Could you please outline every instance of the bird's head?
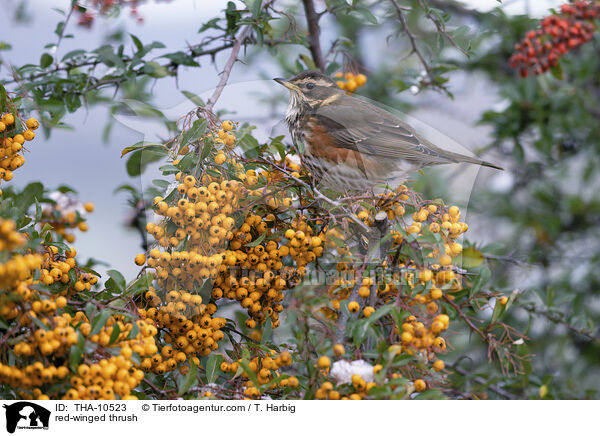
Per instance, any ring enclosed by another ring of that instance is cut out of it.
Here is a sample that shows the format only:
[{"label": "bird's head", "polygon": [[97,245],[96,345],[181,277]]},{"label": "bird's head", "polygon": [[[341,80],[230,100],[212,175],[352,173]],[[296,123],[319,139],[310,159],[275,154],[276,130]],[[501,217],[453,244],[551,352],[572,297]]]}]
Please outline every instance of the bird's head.
[{"label": "bird's head", "polygon": [[335,81],[325,74],[318,71],[305,71],[288,80],[275,77],[275,81],[289,89],[293,100],[297,100],[312,105],[323,101],[335,95],[343,93],[343,89],[339,88]]}]

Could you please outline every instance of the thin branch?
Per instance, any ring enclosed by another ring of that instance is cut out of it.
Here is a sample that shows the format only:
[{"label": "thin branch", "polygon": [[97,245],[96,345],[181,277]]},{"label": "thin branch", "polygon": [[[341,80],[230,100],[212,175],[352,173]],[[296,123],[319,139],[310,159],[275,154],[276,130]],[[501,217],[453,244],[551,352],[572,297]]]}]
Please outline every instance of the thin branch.
[{"label": "thin branch", "polygon": [[64,38],[65,33],[67,28],[67,26],[72,16],[75,9],[74,7],[71,7],[67,16],[63,24],[61,33],[60,34],[56,44],[54,48],[54,52],[55,56],[54,63],[58,65],[58,51],[61,44]]},{"label": "thin branch", "polygon": [[543,316],[553,323],[563,325],[569,330],[575,333],[585,337],[593,341],[600,342],[600,338],[592,333],[588,330],[578,328],[570,324],[562,318],[563,314],[557,315],[553,314],[546,310],[537,307],[533,305],[523,305],[522,308],[530,313],[538,315]]},{"label": "thin branch", "polygon": [[319,21],[320,15],[315,12],[313,0],[302,0],[308,25],[309,36],[308,39],[310,52],[317,68],[324,72],[326,66],[320,44],[320,38],[319,40],[320,32]]},{"label": "thin branch", "polygon": [[481,331],[478,327],[474,325],[472,321],[461,309],[457,304],[446,295],[444,293],[444,300],[452,306],[456,311],[460,317],[464,320],[471,330],[475,332],[482,338],[485,343],[489,343],[488,339],[484,332]]},{"label": "thin branch", "polygon": [[390,0],[394,7],[396,11],[398,17],[409,39],[412,50],[413,53],[417,55],[426,72],[432,85],[436,85],[436,78],[431,67],[416,43],[416,37],[409,28],[406,17],[401,7],[396,0]]},{"label": "thin branch", "polygon": [[[6,85],[19,82],[24,79],[28,80],[30,82],[32,81],[60,71],[69,71],[71,70],[89,66],[93,68],[103,63],[100,59],[96,59],[92,60],[87,60],[77,63],[66,63],[36,74],[30,75],[25,77],[17,75],[16,70],[13,69],[13,79],[5,81],[4,84]],[[222,51],[233,47],[233,43],[229,42],[213,48],[197,51],[199,46],[192,47],[190,50],[190,54],[193,58],[197,58],[205,56],[213,56]],[[130,63],[133,59],[129,57],[123,57],[123,63]],[[140,69],[131,72],[135,75],[146,74]],[[168,64],[162,65],[165,69],[175,64],[172,62]]]},{"label": "thin branch", "polygon": [[211,112],[227,83],[234,65],[237,59],[241,46],[250,30],[251,26],[250,25],[246,25],[236,38],[230,55],[221,75],[221,78],[215,90],[209,99],[206,105],[203,109],[206,111]]},{"label": "thin branch", "polygon": [[452,36],[446,31],[445,26],[439,19],[435,17],[431,14],[429,6],[422,0],[418,0],[419,4],[423,10],[427,18],[431,20],[435,25],[439,33],[441,33],[453,46],[459,50],[468,57],[468,52],[461,47],[457,44]]}]

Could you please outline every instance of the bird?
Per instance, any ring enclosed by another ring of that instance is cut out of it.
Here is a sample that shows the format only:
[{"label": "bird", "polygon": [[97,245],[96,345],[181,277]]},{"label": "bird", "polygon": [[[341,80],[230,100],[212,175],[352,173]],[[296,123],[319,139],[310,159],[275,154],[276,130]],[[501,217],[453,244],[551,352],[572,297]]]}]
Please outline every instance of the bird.
[{"label": "bird", "polygon": [[429,166],[453,163],[469,163],[502,170],[502,168],[486,161],[441,149],[421,136],[409,125],[390,112],[353,96],[346,94],[331,77],[319,71],[303,71],[291,79],[278,78],[272,79],[289,90],[290,98],[285,117],[293,143],[299,154],[303,166],[310,171],[315,180],[338,192],[365,191],[381,184],[401,183],[413,172]]}]

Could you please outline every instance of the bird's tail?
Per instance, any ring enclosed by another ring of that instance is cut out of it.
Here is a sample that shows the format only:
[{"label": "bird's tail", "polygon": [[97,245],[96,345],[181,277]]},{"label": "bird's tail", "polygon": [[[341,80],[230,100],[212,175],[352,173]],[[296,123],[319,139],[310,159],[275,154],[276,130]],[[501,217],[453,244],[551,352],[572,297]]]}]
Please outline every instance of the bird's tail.
[{"label": "bird's tail", "polygon": [[504,168],[498,166],[486,161],[481,160],[477,158],[471,157],[456,153],[448,153],[450,156],[452,158],[459,162],[463,162],[478,165],[484,166],[492,168],[499,170],[504,170]]}]

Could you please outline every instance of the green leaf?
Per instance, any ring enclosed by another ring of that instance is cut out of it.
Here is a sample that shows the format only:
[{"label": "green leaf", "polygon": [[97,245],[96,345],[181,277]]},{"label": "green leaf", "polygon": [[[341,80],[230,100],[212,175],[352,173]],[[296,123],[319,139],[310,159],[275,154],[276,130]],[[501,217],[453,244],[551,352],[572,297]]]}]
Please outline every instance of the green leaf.
[{"label": "green leaf", "polygon": [[151,273],[146,273],[133,282],[127,287],[126,291],[126,295],[131,297],[139,294],[143,292],[148,290],[152,283],[153,277]]},{"label": "green leaf", "polygon": [[180,170],[185,172],[186,171],[197,163],[197,155],[194,153],[189,153],[184,156],[176,166]]},{"label": "green leaf", "polygon": [[69,364],[70,368],[73,372],[77,373],[78,366],[82,358],[85,342],[85,338],[82,333],[78,331],[78,340],[77,344],[73,344],[70,349]]},{"label": "green leaf", "polygon": [[140,175],[142,171],[141,159],[142,155],[141,150],[137,150],[131,155],[126,164],[126,168],[128,175],[132,177]]},{"label": "green leaf", "polygon": [[360,7],[355,9],[349,14],[355,16],[360,19],[366,20],[369,24],[377,25],[378,21],[376,17],[370,12],[370,10],[364,7]]},{"label": "green leaf", "polygon": [[185,377],[183,382],[179,388],[178,395],[182,395],[186,393],[196,384],[198,380],[197,375],[197,368],[192,358],[189,361],[189,368],[188,372]]},{"label": "green leaf", "polygon": [[143,50],[144,47],[139,38],[134,35],[131,33],[129,33],[129,35],[134,43],[134,44],[138,50],[138,52],[142,50]]},{"label": "green leaf", "polygon": [[318,69],[313,59],[309,56],[304,54],[300,54],[299,56],[302,61],[307,68],[311,70],[315,70]]},{"label": "green leaf", "polygon": [[60,38],[63,36],[65,26],[65,22],[63,21],[61,21],[57,23],[54,33]]},{"label": "green leaf", "polygon": [[506,310],[506,306],[499,303],[498,299],[496,299],[496,301],[492,315],[491,321],[491,325],[492,324],[499,320],[505,312]]},{"label": "green leaf", "polygon": [[107,345],[111,345],[115,343],[119,336],[121,331],[119,326],[118,323],[114,323],[112,327],[113,329],[109,340],[109,344]]},{"label": "green leaf", "polygon": [[44,196],[44,188],[42,184],[38,182],[33,182],[26,186],[18,197],[15,202],[15,206],[20,209],[24,211],[30,208],[34,204],[36,203],[36,199],[42,199]]},{"label": "green leaf", "polygon": [[266,344],[271,338],[272,334],[272,323],[270,318],[271,317],[267,318],[263,326],[263,329],[261,338],[261,342],[262,344]]},{"label": "green leaf", "polygon": [[77,345],[71,345],[70,349],[69,364],[70,368],[73,372],[77,373],[77,370],[82,357],[82,354]]},{"label": "green leaf", "polygon": [[193,56],[188,53],[182,51],[178,51],[173,53],[169,53],[160,57],[166,58],[170,60],[172,64],[178,65],[182,65],[196,67],[200,67],[199,63],[195,61]]},{"label": "green leaf", "polygon": [[218,354],[212,353],[208,358],[205,366],[206,376],[206,383],[212,383],[216,381],[221,372],[220,367],[223,360],[223,356]]},{"label": "green leaf", "polygon": [[138,324],[134,322],[133,324],[132,322],[132,328],[127,338],[129,340],[136,338],[138,335],[140,330]]},{"label": "green leaf", "polygon": [[187,130],[182,133],[181,140],[181,147],[195,142],[201,138],[205,131],[207,126],[207,121],[204,119],[199,119],[194,121],[191,127]]},{"label": "green leaf", "polygon": [[40,65],[42,68],[46,68],[51,65],[53,61],[53,57],[49,54],[47,53],[43,53],[40,59]]},{"label": "green leaf", "polygon": [[205,159],[210,153],[212,149],[214,144],[212,140],[205,139],[202,143],[202,147],[200,155],[200,162],[203,162]]},{"label": "green leaf", "polygon": [[367,319],[359,319],[355,324],[352,332],[352,336],[354,344],[357,347],[361,345],[365,339],[369,330],[370,326]]},{"label": "green leaf", "polygon": [[85,55],[87,52],[85,50],[81,49],[77,49],[75,50],[69,51],[69,52],[65,54],[61,60],[64,61],[78,56]]},{"label": "green leaf", "polygon": [[260,13],[262,0],[245,0],[244,2],[248,8],[248,9],[256,19]]},{"label": "green leaf", "polygon": [[260,386],[260,383],[259,383],[255,372],[250,369],[248,360],[247,358],[243,358],[239,363],[241,368],[245,371],[248,376],[248,377],[253,383],[256,387]]},{"label": "green leaf", "polygon": [[136,150],[142,149],[143,148],[148,147],[147,150],[156,152],[158,153],[163,152],[168,155],[168,149],[164,145],[158,144],[151,142],[141,141],[131,146],[127,147],[123,149],[121,154],[121,158],[127,154]]},{"label": "green leaf", "polygon": [[35,223],[38,223],[42,217],[42,209],[37,199],[38,198],[34,198],[35,202]]},{"label": "green leaf", "polygon": [[107,272],[110,277],[111,278],[112,278],[117,287],[120,292],[124,291],[126,287],[126,281],[122,274],[119,271],[115,270],[108,270]]},{"label": "green leaf", "polygon": [[110,312],[106,310],[102,310],[98,315],[96,315],[92,321],[91,326],[91,330],[89,336],[92,336],[100,332],[100,331],[105,325],[109,318],[111,314]]},{"label": "green leaf", "polygon": [[161,189],[165,190],[169,187],[170,183],[168,181],[161,179],[154,179],[152,182],[154,185]]},{"label": "green leaf", "polygon": [[109,45],[104,45],[94,51],[98,54],[99,59],[105,64],[110,67],[115,66],[121,68],[125,68],[123,61],[119,55],[115,53],[114,48]]},{"label": "green leaf", "polygon": [[191,92],[184,90],[180,92],[191,101],[198,106],[205,106],[204,102],[200,97],[196,95]]},{"label": "green leaf", "polygon": [[93,274],[98,277],[102,277],[100,273],[89,267],[83,266],[79,266],[79,269],[84,272]]},{"label": "green leaf", "polygon": [[0,82],[0,111],[2,112],[6,112],[7,93],[5,88]]},{"label": "green leaf", "polygon": [[471,288],[470,296],[476,295],[488,281],[491,276],[491,271],[489,268],[485,267],[481,271],[479,276],[473,285],[472,290]]},{"label": "green leaf", "polygon": [[372,324],[376,321],[385,316],[389,314],[394,309],[393,305],[387,305],[378,309],[368,318],[367,319],[369,324]]},{"label": "green leaf", "polygon": [[485,262],[485,258],[482,252],[478,250],[473,247],[468,247],[462,250],[462,267],[468,269],[476,268],[480,266]]},{"label": "green leaf", "polygon": [[263,241],[266,237],[268,233],[268,231],[265,231],[264,233],[260,235],[257,239],[246,244],[245,245],[245,246],[250,247],[254,247],[262,243]]},{"label": "green leaf", "polygon": [[169,73],[167,69],[156,61],[151,61],[146,63],[142,69],[142,71],[152,77],[157,78],[163,78],[169,75]]},{"label": "green leaf", "polygon": [[167,154],[166,148],[162,146],[148,146],[134,151],[129,158],[126,164],[126,168],[129,175],[133,177],[139,175],[144,171],[148,164],[164,159]]}]

